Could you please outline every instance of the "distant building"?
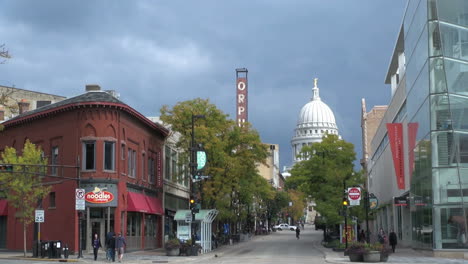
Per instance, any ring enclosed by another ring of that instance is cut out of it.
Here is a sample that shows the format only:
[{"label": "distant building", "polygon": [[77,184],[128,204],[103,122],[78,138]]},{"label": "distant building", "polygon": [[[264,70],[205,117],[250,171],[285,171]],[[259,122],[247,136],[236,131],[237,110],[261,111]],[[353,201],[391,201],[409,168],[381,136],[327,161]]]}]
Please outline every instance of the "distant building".
[{"label": "distant building", "polygon": [[177,149],[176,144],[181,136],[178,132],[170,131],[170,127],[163,124],[159,117],[148,117],[151,121],[165,126],[170,132],[164,144],[164,190],[163,188],[164,196],[164,208],[165,212],[164,223],[164,235],[165,239],[174,238],[177,230],[177,222],[173,220],[177,210],[185,210],[189,209],[190,189],[191,176],[188,173],[184,166],[180,166],[179,161],[180,154],[187,150]]},{"label": "distant building", "polygon": [[0,122],[7,120],[25,112],[33,110],[40,107],[58,102],[66,99],[66,97],[44,93],[26,90],[13,87],[3,86],[0,85]]},{"label": "distant building", "polygon": [[269,154],[265,162],[265,164],[261,163],[257,166],[260,175],[264,178],[276,189],[278,189],[280,185],[280,181],[279,176],[280,172],[279,163],[279,145],[277,144],[268,144],[264,144],[267,145]]},{"label": "distant building", "polygon": [[322,101],[319,94],[319,89],[317,85],[318,78],[314,78],[314,87],[312,90],[312,96],[311,101],[304,105],[300,111],[294,135],[291,140],[293,160],[293,163],[298,163],[301,159],[300,154],[302,147],[318,142],[321,142],[324,135],[329,134],[339,135],[338,128],[336,124],[335,117],[329,106]]}]

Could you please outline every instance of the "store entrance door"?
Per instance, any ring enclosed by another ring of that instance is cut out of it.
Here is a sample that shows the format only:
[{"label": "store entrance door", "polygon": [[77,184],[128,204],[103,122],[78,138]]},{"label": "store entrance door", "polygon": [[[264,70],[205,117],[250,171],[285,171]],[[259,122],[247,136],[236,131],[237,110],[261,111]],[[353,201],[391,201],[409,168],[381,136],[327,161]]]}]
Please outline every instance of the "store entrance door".
[{"label": "store entrance door", "polygon": [[88,252],[92,253],[93,249],[92,244],[92,242],[94,238],[94,234],[98,234],[98,236],[101,242],[102,247],[105,248],[105,220],[103,219],[91,219],[90,222],[91,232],[87,234],[90,239],[89,238],[87,244]]}]

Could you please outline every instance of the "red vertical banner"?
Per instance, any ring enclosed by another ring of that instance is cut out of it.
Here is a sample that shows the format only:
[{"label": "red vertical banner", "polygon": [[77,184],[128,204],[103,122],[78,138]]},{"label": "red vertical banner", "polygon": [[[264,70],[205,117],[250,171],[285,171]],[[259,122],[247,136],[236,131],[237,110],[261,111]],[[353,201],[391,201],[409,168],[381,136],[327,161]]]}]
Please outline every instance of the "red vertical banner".
[{"label": "red vertical banner", "polygon": [[236,116],[237,124],[240,126],[244,123],[248,121],[248,92],[247,79],[245,78],[239,77],[237,78],[236,87],[236,96],[237,94],[236,101]]},{"label": "red vertical banner", "polygon": [[401,123],[387,123],[387,128],[389,140],[391,148],[394,166],[396,177],[397,185],[399,189],[405,189],[404,166],[404,162],[403,139],[403,127]]},{"label": "red vertical banner", "polygon": [[408,126],[408,136],[409,160],[409,175],[410,179],[411,179],[413,171],[414,171],[414,149],[416,145],[416,140],[418,127],[418,123],[409,123]]}]

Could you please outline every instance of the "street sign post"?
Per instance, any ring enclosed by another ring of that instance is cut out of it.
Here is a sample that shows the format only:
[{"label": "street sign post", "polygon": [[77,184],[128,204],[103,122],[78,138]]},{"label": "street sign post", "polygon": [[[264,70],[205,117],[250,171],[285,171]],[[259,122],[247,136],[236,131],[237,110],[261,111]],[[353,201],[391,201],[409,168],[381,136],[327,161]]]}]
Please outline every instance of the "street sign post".
[{"label": "street sign post", "polygon": [[351,187],[349,188],[348,189],[348,200],[350,201],[350,205],[352,206],[356,205],[360,205],[361,195],[361,189],[358,187]]},{"label": "street sign post", "polygon": [[75,206],[75,210],[85,210],[85,189],[76,189],[75,192],[75,199],[76,203]]},{"label": "street sign post", "polygon": [[38,241],[40,241],[40,225],[42,222],[43,224],[45,220],[44,211],[44,210],[35,210],[35,222],[38,223]]}]

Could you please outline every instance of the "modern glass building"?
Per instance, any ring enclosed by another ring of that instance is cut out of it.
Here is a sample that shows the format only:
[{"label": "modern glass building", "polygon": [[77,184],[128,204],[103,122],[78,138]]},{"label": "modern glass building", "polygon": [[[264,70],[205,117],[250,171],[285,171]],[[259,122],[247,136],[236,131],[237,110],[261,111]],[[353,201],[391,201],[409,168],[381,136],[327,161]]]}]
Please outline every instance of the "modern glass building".
[{"label": "modern glass building", "polygon": [[[392,99],[386,114],[372,142],[372,151],[368,169],[368,182],[370,190],[384,198],[374,228],[395,229],[403,242],[418,248],[434,249],[435,254],[448,250],[455,252],[465,252],[468,247],[467,237],[468,207],[468,0],[409,0],[401,28],[386,78],[386,83],[391,84],[392,92]],[[395,158],[395,150],[391,150],[392,140],[386,127],[387,124],[402,124],[402,138],[401,153]],[[404,178],[404,187],[391,182],[390,196],[383,193],[389,187],[383,188],[379,186],[399,178],[397,170],[388,171],[388,164],[401,166],[401,172]]]}]

